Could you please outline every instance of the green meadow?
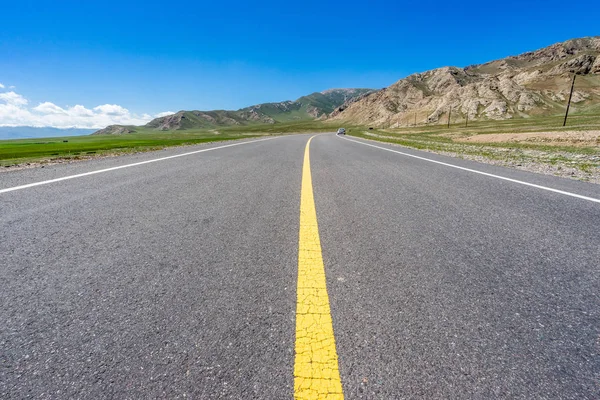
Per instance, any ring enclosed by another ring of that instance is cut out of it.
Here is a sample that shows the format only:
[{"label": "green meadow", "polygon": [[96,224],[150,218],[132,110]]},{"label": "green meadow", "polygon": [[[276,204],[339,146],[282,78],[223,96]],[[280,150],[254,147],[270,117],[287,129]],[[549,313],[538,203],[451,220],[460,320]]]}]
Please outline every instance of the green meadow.
[{"label": "green meadow", "polygon": [[94,135],[12,140],[6,140],[0,141],[0,166],[8,166],[25,163],[50,161],[59,159],[74,160],[92,156],[99,156],[113,154],[158,150],[166,147],[188,145],[218,141],[223,141],[258,136],[251,134],[232,133],[228,134],[218,134],[214,132],[206,131],[146,132],[142,130],[135,133],[123,135]]}]

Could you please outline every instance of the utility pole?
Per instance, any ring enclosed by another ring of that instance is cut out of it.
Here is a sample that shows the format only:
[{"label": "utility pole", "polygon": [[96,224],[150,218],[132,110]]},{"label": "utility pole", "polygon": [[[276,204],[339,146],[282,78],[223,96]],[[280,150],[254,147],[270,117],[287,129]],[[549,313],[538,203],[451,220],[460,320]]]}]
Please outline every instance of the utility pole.
[{"label": "utility pole", "polygon": [[566,110],[565,119],[564,117],[563,127],[566,126],[567,119],[569,111],[571,101],[573,92],[576,75],[574,72],[569,98]]},{"label": "utility pole", "polygon": [[467,111],[466,116],[465,129],[468,125],[468,113]]},{"label": "utility pole", "polygon": [[417,122],[417,116],[415,111],[414,118],[414,124],[415,128],[417,124],[416,120]]},{"label": "utility pole", "polygon": [[451,111],[451,110],[450,108],[449,110],[448,119],[447,126],[448,130],[450,127]]}]

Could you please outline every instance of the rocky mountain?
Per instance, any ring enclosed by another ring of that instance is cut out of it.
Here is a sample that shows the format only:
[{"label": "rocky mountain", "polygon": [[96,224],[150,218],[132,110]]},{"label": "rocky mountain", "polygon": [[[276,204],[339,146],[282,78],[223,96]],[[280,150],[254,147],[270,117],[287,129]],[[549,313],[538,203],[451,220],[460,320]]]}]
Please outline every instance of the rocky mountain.
[{"label": "rocky mountain", "polygon": [[600,111],[600,36],[568,40],[536,51],[465,68],[445,67],[411,75],[381,90],[354,98],[339,107],[330,115],[329,119],[384,127],[407,126],[416,123],[446,123],[449,112],[453,123],[466,120],[525,118],[537,115],[549,115],[564,112],[573,74],[578,74],[571,104],[579,111]]},{"label": "rocky mountain", "polygon": [[[179,130],[205,128],[213,128],[223,126],[258,124],[272,124],[280,122],[289,122],[297,120],[309,120],[325,117],[346,102],[352,99],[374,91],[371,89],[332,89],[321,92],[316,92],[293,101],[285,101],[277,103],[265,103],[252,106],[233,111],[224,110],[204,111],[180,111],[174,114],[154,119],[143,127],[161,131]],[[135,132],[136,127],[130,126],[111,125],[94,133],[98,135],[113,134],[117,135]]]}]

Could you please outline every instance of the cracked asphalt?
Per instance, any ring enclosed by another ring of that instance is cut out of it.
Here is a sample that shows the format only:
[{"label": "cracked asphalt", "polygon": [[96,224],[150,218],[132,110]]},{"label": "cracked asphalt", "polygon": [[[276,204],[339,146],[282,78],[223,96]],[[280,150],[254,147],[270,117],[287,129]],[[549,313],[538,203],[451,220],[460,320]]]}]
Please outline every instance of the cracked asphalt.
[{"label": "cracked asphalt", "polygon": [[[309,135],[295,135],[219,149],[0,194],[0,397],[9,399],[112,398],[293,398],[297,296],[300,199],[304,151]],[[325,133],[311,140],[310,156],[315,205],[341,381],[345,398],[468,399],[600,399],[600,204],[463,171],[354,143]],[[0,189],[223,145],[219,143],[70,164],[0,173]],[[387,148],[598,199],[600,186],[379,144]]]}]

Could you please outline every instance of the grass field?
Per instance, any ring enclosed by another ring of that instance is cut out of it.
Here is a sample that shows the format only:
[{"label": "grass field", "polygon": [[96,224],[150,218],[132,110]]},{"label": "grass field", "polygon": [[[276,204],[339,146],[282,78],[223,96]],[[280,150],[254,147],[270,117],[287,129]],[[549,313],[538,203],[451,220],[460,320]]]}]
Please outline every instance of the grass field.
[{"label": "grass field", "polygon": [[32,162],[40,162],[61,159],[78,159],[91,156],[133,152],[157,150],[166,147],[236,139],[259,136],[255,134],[229,133],[218,134],[208,131],[187,131],[151,133],[142,132],[118,136],[111,135],[93,136],[73,136],[67,137],[8,140],[0,141],[0,166],[8,166]]}]

